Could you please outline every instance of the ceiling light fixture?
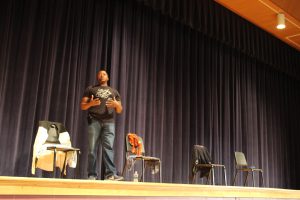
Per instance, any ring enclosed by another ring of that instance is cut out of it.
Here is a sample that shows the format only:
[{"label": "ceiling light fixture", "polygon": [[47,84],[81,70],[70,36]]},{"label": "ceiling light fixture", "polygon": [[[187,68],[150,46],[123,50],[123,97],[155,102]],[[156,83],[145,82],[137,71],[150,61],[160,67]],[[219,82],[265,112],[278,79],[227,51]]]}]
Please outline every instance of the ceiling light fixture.
[{"label": "ceiling light fixture", "polygon": [[284,29],[286,27],[285,22],[285,17],[283,13],[278,13],[277,16],[277,24],[276,28],[279,29]]}]

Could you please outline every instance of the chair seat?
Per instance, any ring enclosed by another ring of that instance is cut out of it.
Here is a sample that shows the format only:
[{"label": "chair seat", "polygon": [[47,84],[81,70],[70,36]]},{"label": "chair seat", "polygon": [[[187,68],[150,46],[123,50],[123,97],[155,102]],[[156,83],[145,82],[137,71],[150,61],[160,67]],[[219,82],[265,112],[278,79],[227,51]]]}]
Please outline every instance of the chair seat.
[{"label": "chair seat", "polygon": [[225,165],[219,164],[197,164],[194,166],[199,167],[209,167],[207,168],[216,167],[225,167]]},{"label": "chair seat", "polygon": [[262,169],[254,168],[237,168],[237,170],[244,171],[262,171]]},{"label": "chair seat", "polygon": [[54,150],[54,149],[58,151],[68,152],[69,151],[80,151],[80,149],[78,148],[71,147],[66,145],[58,144],[44,144],[44,147],[46,147],[48,151],[49,150]]},{"label": "chair seat", "polygon": [[160,161],[160,159],[156,157],[146,156],[137,156],[134,158],[139,159],[143,159],[148,161],[152,160],[153,161]]},{"label": "chair seat", "polygon": [[[70,160],[70,156],[74,159],[75,157],[75,161],[71,165],[69,162],[69,166],[72,166],[74,169],[76,166],[77,161],[78,163],[78,157],[77,159],[79,152],[80,154],[80,149],[78,148],[71,147],[66,145],[58,144],[45,144],[43,145],[47,147],[47,150],[53,151],[54,155],[53,164],[54,173],[56,164],[54,161],[56,160],[57,152],[62,152],[65,154],[64,165],[62,166],[61,173],[61,177],[64,175],[66,175],[66,164],[67,158],[68,156]],[[55,172],[54,174],[55,177]]]}]

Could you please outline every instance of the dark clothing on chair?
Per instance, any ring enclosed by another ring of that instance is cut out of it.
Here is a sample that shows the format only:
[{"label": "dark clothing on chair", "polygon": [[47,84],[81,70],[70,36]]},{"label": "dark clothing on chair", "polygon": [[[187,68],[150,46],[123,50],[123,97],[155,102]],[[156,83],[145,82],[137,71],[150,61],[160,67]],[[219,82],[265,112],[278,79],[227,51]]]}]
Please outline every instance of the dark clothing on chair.
[{"label": "dark clothing on chair", "polygon": [[211,157],[206,147],[205,147],[201,145],[194,145],[193,151],[192,154],[193,161],[192,159],[193,165],[193,174],[198,173],[196,172],[200,171],[200,177],[208,177],[210,170],[210,168],[204,167],[194,167],[194,165],[201,164],[211,164]]},{"label": "dark clothing on chair", "polygon": [[57,122],[45,121],[39,121],[39,126],[44,127],[46,130],[47,128],[47,131],[52,127],[50,126],[54,124],[57,128],[58,133],[66,132],[66,128],[65,127],[62,123]]},{"label": "dark clothing on chair", "polygon": [[44,121],[39,121],[39,126],[42,127],[46,129],[48,133],[48,137],[46,141],[46,143],[53,143],[60,144],[59,139],[59,134],[67,131],[64,125],[58,122]]}]

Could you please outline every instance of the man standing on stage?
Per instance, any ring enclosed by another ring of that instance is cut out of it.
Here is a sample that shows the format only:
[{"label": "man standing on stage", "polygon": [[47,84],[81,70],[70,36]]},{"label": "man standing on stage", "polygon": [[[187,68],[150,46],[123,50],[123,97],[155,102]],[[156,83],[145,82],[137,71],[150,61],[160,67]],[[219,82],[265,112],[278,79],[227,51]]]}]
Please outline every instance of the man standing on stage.
[{"label": "man standing on stage", "polygon": [[89,146],[88,153],[88,178],[92,180],[97,180],[96,164],[97,152],[99,145],[102,145],[102,150],[103,160],[105,168],[105,175],[104,173],[105,180],[123,180],[123,177],[117,175],[116,168],[114,162],[114,152],[113,147],[115,136],[115,131],[114,112],[119,114],[122,112],[122,108],[121,99],[118,91],[110,87],[109,87],[107,83],[109,79],[108,75],[105,70],[100,70],[97,74],[97,78],[98,84],[93,86],[89,86],[85,91],[81,101],[81,110],[88,110],[88,142]]}]

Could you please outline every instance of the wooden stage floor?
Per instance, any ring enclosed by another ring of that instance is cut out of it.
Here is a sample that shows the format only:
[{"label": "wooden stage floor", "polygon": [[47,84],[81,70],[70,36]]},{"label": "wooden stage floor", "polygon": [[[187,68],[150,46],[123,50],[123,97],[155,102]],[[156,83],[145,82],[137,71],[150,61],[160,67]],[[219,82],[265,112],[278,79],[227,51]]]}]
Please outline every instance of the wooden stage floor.
[{"label": "wooden stage floor", "polygon": [[293,200],[297,199],[300,200],[300,190],[293,190],[269,188],[237,187],[238,186],[219,186],[183,184],[157,183],[150,183],[130,182],[122,181],[118,182],[114,181],[97,181],[73,179],[61,179],[39,178],[13,177],[0,176],[0,199],[6,200],[10,199],[27,200],[25,199],[53,200],[57,199],[59,200],[74,199],[78,200],[85,199],[100,199],[115,200],[124,199],[128,200],[133,199],[135,200],[140,199],[146,200],[153,199],[157,200],[174,199],[179,200],[183,199],[194,200],[238,200],[269,199],[273,200],[288,199]]}]

